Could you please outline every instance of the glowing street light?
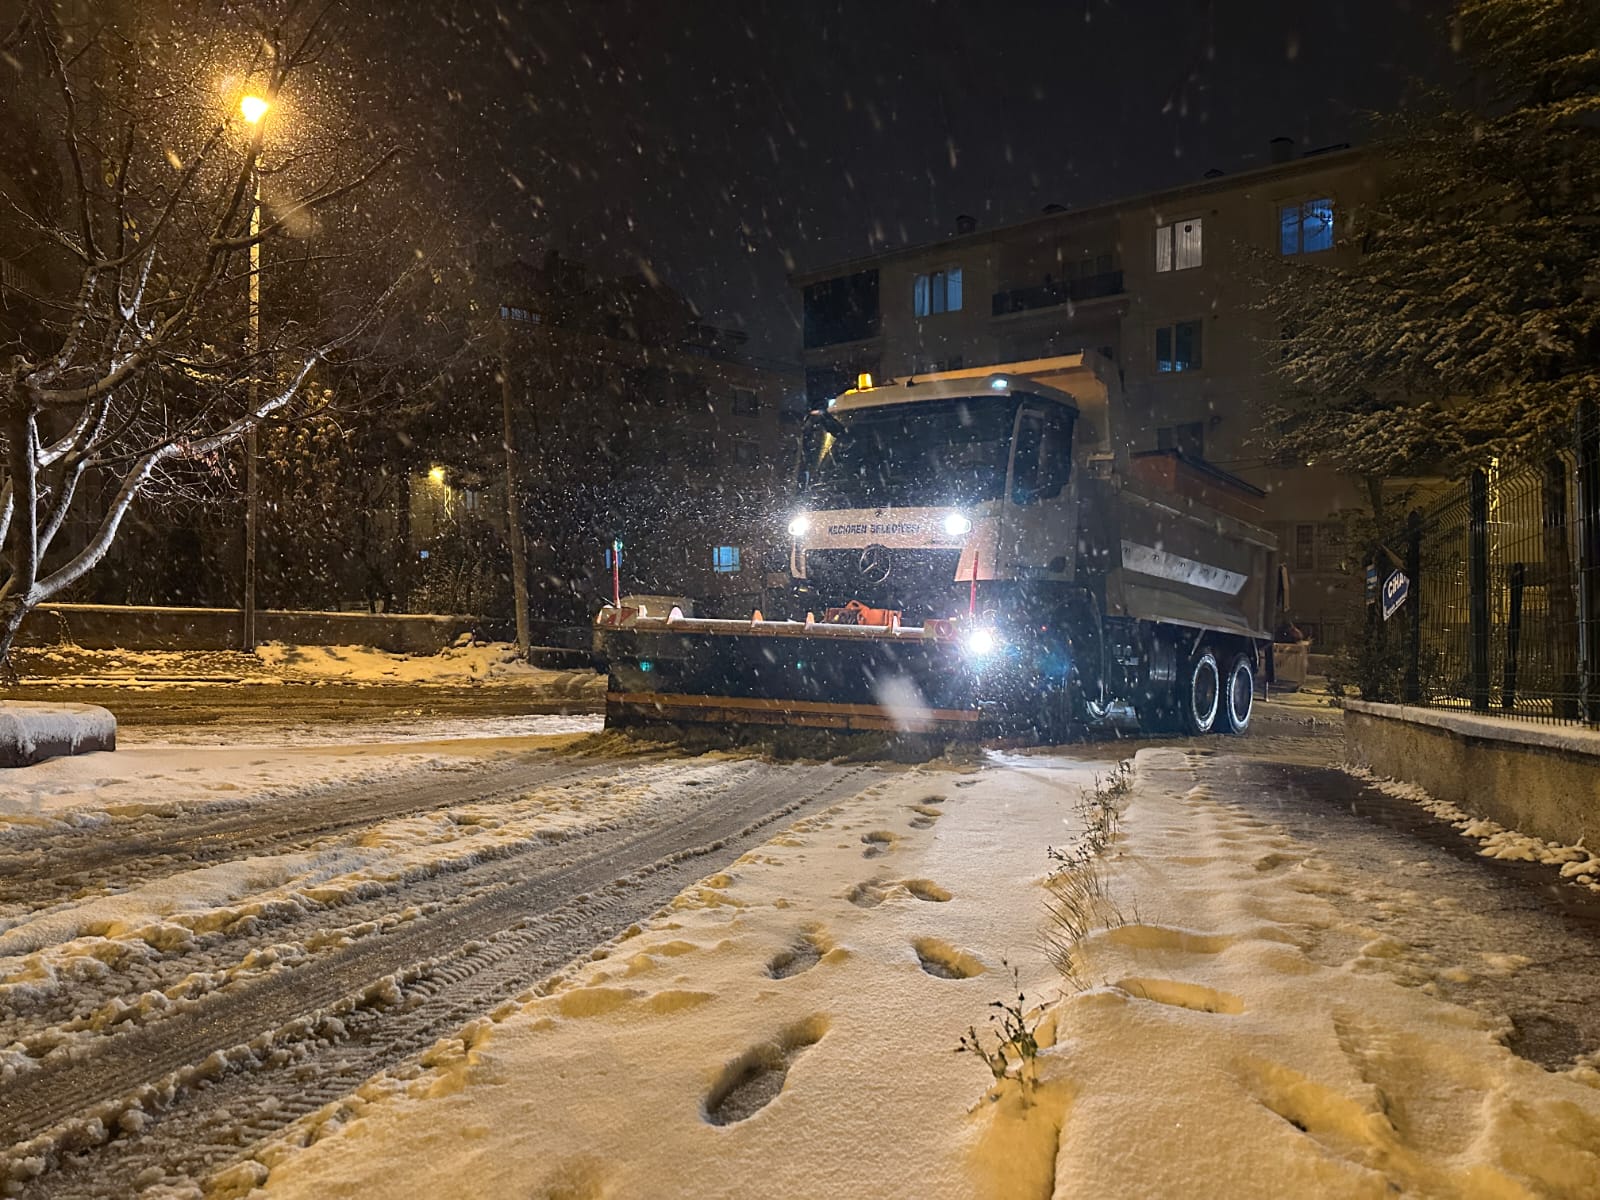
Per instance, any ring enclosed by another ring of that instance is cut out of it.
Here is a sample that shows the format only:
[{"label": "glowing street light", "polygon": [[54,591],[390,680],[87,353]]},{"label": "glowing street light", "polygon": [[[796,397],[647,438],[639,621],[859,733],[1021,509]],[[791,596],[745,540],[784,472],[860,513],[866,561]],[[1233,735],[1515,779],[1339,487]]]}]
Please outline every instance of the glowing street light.
[{"label": "glowing street light", "polygon": [[240,101],[241,112],[246,122],[253,125],[259,123],[271,106],[270,102],[260,97],[248,93]]}]

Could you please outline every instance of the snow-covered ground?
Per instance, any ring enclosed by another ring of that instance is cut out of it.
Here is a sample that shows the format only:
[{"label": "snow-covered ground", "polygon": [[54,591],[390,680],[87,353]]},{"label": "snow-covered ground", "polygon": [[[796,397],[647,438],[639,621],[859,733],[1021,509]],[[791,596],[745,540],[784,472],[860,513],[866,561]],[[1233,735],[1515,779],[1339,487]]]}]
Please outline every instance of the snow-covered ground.
[{"label": "snow-covered ground", "polygon": [[346,786],[472,764],[490,756],[560,745],[600,727],[600,717],[529,716],[431,722],[387,722],[376,725],[321,725],[311,731],[295,726],[252,730],[246,741],[230,737],[218,746],[219,731],[212,726],[123,733],[121,750],[52,760],[0,774],[0,840],[8,830],[63,823],[77,825],[132,818],[154,812],[169,814],[244,806]]},{"label": "snow-covered ground", "polygon": [[507,643],[469,644],[449,647],[435,655],[419,656],[392,653],[363,646],[299,646],[270,643],[257,647],[256,657],[276,675],[290,679],[313,679],[366,684],[400,683],[430,685],[495,684],[536,686],[555,695],[581,695],[604,690],[604,679],[591,671],[555,671],[536,668],[518,656],[515,646]]},{"label": "snow-covered ground", "polygon": [[[1044,951],[1045,849],[1081,836],[1078,800],[1091,768],[1062,758],[994,755],[979,773],[913,771],[786,831],[678,897],[670,909],[540,995],[526,995],[441,1042],[418,1063],[372,1081],[211,1182],[212,1194],[322,1197],[382,1194],[660,1197],[1283,1196],[1600,1196],[1600,1074],[1591,1062],[1549,1074],[1502,1046],[1503,1024],[1429,995],[1429,974],[1466,968],[1426,961],[1340,908],[1340,869],[1199,781],[1199,758],[1178,749],[1141,750],[1135,786],[1089,907],[1099,925],[1077,943],[1070,983]],[[997,1086],[979,1060],[953,1051],[970,1024],[985,1028],[992,1002],[1016,995],[1006,963],[1015,966],[1041,1049],[1031,1104],[1013,1079]]]},{"label": "snow-covered ground", "polygon": [[207,682],[260,685],[307,682],[377,685],[449,686],[504,685],[540,691],[555,697],[604,695],[604,679],[591,671],[549,670],[530,666],[509,643],[470,643],[452,646],[432,655],[400,654],[357,645],[305,646],[265,642],[253,654],[225,651],[141,650],[89,650],[72,646],[22,648],[17,654],[23,684],[59,687],[116,684],[127,686],[199,686]]}]

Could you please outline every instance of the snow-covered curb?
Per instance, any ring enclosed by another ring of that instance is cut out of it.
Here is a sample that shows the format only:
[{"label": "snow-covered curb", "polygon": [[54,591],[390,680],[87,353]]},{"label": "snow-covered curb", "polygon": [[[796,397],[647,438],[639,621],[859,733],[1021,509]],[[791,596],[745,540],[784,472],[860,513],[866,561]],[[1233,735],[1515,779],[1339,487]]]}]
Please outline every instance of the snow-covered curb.
[{"label": "snow-covered curb", "polygon": [[22,701],[0,701],[0,768],[24,767],[55,757],[116,749],[116,719],[103,707],[87,704]]}]

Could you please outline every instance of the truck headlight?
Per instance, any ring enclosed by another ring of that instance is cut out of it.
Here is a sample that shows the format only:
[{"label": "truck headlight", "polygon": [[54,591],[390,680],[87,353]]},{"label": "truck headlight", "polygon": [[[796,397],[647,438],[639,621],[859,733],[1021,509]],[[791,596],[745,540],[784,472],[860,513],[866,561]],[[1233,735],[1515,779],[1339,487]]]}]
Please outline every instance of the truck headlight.
[{"label": "truck headlight", "polygon": [[965,535],[972,530],[972,521],[961,513],[952,512],[946,515],[943,521],[943,530],[948,536],[957,537]]},{"label": "truck headlight", "polygon": [[803,513],[794,517],[788,524],[788,531],[792,538],[802,538],[809,530],[811,526],[810,518]]},{"label": "truck headlight", "polygon": [[1002,643],[995,631],[989,628],[978,628],[971,631],[965,638],[964,647],[968,654],[977,658],[984,658],[994,653]]}]

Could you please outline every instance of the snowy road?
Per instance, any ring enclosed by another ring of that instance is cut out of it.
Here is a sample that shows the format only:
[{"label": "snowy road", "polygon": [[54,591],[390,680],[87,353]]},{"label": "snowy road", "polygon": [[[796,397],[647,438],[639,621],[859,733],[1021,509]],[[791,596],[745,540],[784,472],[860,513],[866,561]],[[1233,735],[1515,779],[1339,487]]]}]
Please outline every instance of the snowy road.
[{"label": "snowy road", "polygon": [[[1280,1041],[1300,1026],[1277,973],[1289,945],[1304,959],[1283,981],[1321,972],[1353,997],[1413,994],[1471,1013],[1485,1085],[1533,1099],[1600,1050],[1600,905],[1545,867],[1485,860],[1454,828],[1333,768],[1341,744],[1327,726],[1269,725],[1247,741],[1112,743],[920,765],[798,763],[642,748],[555,717],[519,718],[505,738],[451,739],[453,716],[412,728],[435,741],[374,742],[397,715],[370,724],[264,734],[258,746],[206,747],[151,739],[112,758],[63,760],[29,777],[33,793],[0,807],[0,1147],[0,1193],[30,1197],[241,1196],[269,1178],[269,1194],[493,1194],[534,1175],[639,1196],[645,1179],[696,1181],[649,1195],[752,1194],[772,1183],[769,1158],[791,1162],[774,1196],[815,1195],[823,1162],[850,1162],[868,1114],[881,1148],[848,1175],[875,1196],[1011,1195],[1007,1163],[1063,1179],[1099,1177],[1113,1191],[1128,1184],[1093,1131],[1097,1088],[1114,1111],[1121,1088],[1123,1018],[1145,1022],[1154,1057],[1178,1080],[1218,1055],[1192,1034],[1247,1007]],[[1045,848],[1081,831],[1080,790],[1143,746],[1148,753],[1113,867],[1140,923],[1086,937],[1087,976],[1069,985],[1039,942]],[[1006,1126],[975,1108],[984,1072],[949,1052],[969,1021],[981,1020],[1010,963],[1053,1010],[1046,1025],[1069,1049],[1048,1067],[1082,1098],[1068,1131]],[[796,1079],[791,1097],[781,1068],[739,1101],[760,1117],[720,1111],[773,1022]],[[1407,1175],[1340,1144],[1356,1167],[1425,1186],[1431,1166]],[[743,1146],[713,1183],[696,1165],[731,1145]],[[1398,1104],[1428,1100],[1426,1073],[1410,1078]],[[525,1115],[503,1128],[484,1114],[505,1103]],[[726,1058],[726,1080],[706,1092],[707,1069]],[[1492,1060],[1503,1044],[1532,1079]],[[1238,942],[1238,952],[1192,956],[1193,948]],[[433,1147],[427,1163],[407,1160],[419,1137]],[[1331,1167],[1285,1157],[1319,1180]],[[661,1113],[660,1144],[638,1141]]]},{"label": "snowy road", "polygon": [[[89,824],[13,829],[1,844],[0,1039],[0,1145],[13,1146],[0,1173],[21,1182],[61,1153],[85,1146],[32,1188],[48,1195],[125,1195],[159,1179],[193,1179],[238,1155],[241,1144],[268,1134],[533,986],[667,903],[682,888],[761,839],[765,828],[857,793],[893,767],[764,764],[753,760],[535,751],[213,813],[203,808],[195,819],[146,813]],[[95,1150],[111,1130],[128,1135]]]}]

